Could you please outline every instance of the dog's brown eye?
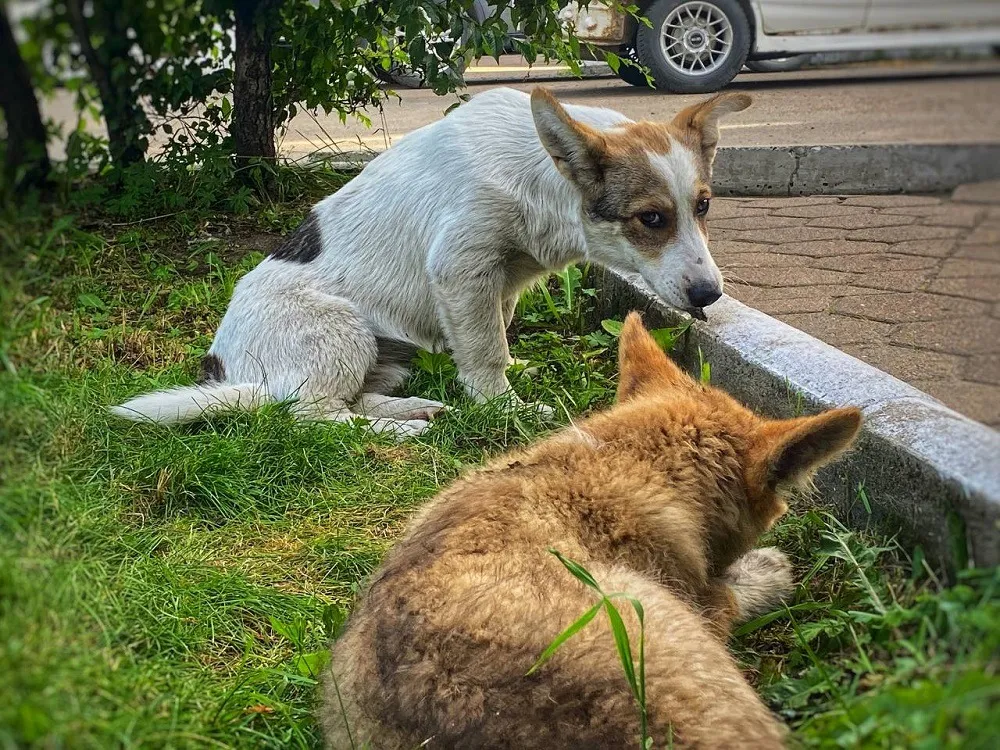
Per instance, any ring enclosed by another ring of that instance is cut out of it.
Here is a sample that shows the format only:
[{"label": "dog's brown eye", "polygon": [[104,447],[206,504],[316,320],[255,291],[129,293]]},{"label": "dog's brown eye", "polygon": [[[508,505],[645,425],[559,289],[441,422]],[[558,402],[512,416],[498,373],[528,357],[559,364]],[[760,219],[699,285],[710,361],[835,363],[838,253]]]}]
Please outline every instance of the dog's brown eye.
[{"label": "dog's brown eye", "polygon": [[637,216],[641,223],[650,228],[659,228],[665,225],[666,221],[664,214],[657,211],[640,212]]},{"label": "dog's brown eye", "polygon": [[710,200],[707,198],[702,198],[697,202],[696,207],[696,212],[698,216],[702,216],[706,215],[709,209],[710,205]]}]

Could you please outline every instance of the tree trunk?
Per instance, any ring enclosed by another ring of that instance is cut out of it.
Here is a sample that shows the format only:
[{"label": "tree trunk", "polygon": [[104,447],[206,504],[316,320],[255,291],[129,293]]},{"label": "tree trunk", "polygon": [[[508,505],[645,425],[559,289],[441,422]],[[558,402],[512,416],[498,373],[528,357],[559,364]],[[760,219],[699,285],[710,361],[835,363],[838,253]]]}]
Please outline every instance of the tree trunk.
[{"label": "tree trunk", "polygon": [[4,6],[0,3],[0,69],[4,72],[0,79],[0,108],[4,113],[7,130],[7,142],[4,169],[4,176],[6,184],[13,184],[22,168],[26,167],[17,186],[42,185],[46,181],[50,168],[46,145],[46,133],[28,70],[21,56]]},{"label": "tree trunk", "polygon": [[280,0],[235,0],[235,77],[233,95],[233,117],[231,128],[237,158],[242,164],[249,160],[274,160],[276,156],[272,85],[272,65],[271,52],[275,12]]},{"label": "tree trunk", "polygon": [[111,71],[117,68],[127,70],[129,63],[129,49],[132,43],[127,36],[125,27],[120,29],[114,0],[105,5],[99,0],[94,0],[94,17],[104,38],[100,51],[94,48],[87,19],[83,12],[83,0],[65,0],[70,22],[101,100],[103,116],[108,130],[110,150],[113,163],[120,167],[143,161],[145,157],[146,145],[144,137],[148,129],[148,119],[137,101],[128,76],[120,73],[114,76]]}]

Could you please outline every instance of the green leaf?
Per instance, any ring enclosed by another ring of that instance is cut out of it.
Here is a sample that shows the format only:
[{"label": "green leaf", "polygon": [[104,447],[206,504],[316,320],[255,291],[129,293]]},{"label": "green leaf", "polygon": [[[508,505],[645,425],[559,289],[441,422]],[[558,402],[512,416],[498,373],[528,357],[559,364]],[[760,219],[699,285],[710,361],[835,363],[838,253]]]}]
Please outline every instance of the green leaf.
[{"label": "green leaf", "polygon": [[688,322],[679,326],[668,328],[653,329],[648,332],[651,336],[663,350],[669,352],[674,346],[676,342],[689,328],[692,323]]},{"label": "green leaf", "polygon": [[612,319],[606,319],[601,321],[601,327],[608,333],[615,337],[619,337],[623,328],[623,322]]},{"label": "green leaf", "polygon": [[597,603],[561,632],[549,645],[542,653],[536,661],[526,673],[526,676],[532,674],[546,662],[566,641],[577,633],[593,620],[596,615],[604,605],[604,600]]},{"label": "green leaf", "polygon": [[78,297],[78,304],[86,309],[93,310],[99,310],[103,311],[107,309],[107,305],[101,298],[94,294],[90,293],[81,293]]},{"label": "green leaf", "polygon": [[318,677],[322,671],[329,657],[329,651],[323,650],[297,655],[291,660],[295,669],[300,675],[314,678]]},{"label": "green leaf", "polygon": [[733,631],[732,638],[738,638],[753,632],[786,615],[786,612],[807,611],[815,610],[830,609],[832,605],[828,602],[805,602],[786,608],[782,608],[765,614],[745,623]]}]

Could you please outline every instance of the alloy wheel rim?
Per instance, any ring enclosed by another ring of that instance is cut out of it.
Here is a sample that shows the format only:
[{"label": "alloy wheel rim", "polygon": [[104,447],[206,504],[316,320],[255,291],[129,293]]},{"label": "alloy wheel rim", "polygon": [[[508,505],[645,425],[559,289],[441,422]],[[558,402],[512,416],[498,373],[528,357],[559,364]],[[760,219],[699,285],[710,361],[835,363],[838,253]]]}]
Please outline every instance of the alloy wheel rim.
[{"label": "alloy wheel rim", "polygon": [[678,5],[666,18],[661,28],[660,44],[663,55],[670,67],[688,76],[702,76],[714,72],[729,58],[733,44],[733,29],[729,19],[719,7],[709,2],[695,0]]}]

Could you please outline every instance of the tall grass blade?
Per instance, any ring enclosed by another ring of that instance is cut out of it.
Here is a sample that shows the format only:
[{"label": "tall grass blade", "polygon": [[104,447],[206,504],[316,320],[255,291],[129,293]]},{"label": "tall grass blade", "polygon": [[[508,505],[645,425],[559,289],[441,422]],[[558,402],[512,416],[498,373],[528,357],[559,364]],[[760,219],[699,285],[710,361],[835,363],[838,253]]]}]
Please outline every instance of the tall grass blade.
[{"label": "tall grass blade", "polygon": [[556,651],[568,640],[590,623],[605,604],[603,599],[588,610],[559,634],[542,653],[536,661],[526,673],[526,677],[531,675],[553,656]]},{"label": "tall grass blade", "polygon": [[583,583],[603,596],[604,593],[597,582],[589,572],[580,564],[565,557],[558,551],[550,548],[550,553],[556,556],[572,575]]},{"label": "tall grass blade", "polygon": [[638,701],[640,694],[628,633],[620,614],[612,602],[607,599],[606,604],[606,611],[617,651],[627,680],[634,695]]}]

